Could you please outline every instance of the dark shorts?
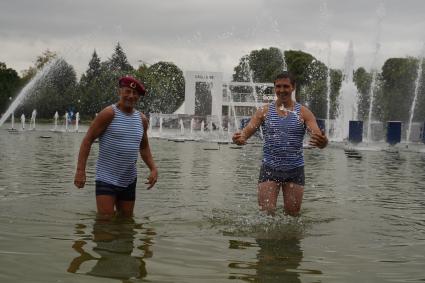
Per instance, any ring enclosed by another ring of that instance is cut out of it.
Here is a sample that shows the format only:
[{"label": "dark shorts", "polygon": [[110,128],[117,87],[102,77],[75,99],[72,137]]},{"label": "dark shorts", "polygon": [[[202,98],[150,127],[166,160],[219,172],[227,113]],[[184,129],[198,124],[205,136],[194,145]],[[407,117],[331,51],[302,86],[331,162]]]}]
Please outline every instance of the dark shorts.
[{"label": "dark shorts", "polygon": [[280,183],[293,183],[304,186],[305,184],[304,166],[298,167],[290,170],[284,171],[274,169],[263,164],[260,171],[259,182],[258,180],[259,183],[267,181],[272,181]]},{"label": "dark shorts", "polygon": [[121,187],[100,181],[96,181],[96,196],[101,195],[108,195],[115,196],[117,200],[130,201],[135,201],[135,197],[137,178],[133,183],[126,187]]}]

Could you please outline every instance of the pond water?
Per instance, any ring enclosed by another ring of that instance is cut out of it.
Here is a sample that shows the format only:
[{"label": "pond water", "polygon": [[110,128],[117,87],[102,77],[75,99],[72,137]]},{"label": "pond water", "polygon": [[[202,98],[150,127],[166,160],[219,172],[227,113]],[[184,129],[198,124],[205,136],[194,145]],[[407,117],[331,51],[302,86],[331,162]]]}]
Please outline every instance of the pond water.
[{"label": "pond water", "polygon": [[348,156],[340,149],[331,146],[323,150],[305,149],[306,173],[306,186],[301,216],[295,219],[282,214],[282,195],[279,196],[279,212],[276,217],[268,217],[257,211],[256,186],[261,158],[261,144],[254,142],[240,149],[214,143],[188,142],[182,143],[152,138],[150,142],[159,171],[159,181],[152,190],[147,190],[144,181],[148,172],[140,160],[135,216],[133,220],[117,219],[110,223],[96,222],[94,188],[94,173],[98,145],[94,143],[87,167],[88,183],[82,191],[73,187],[73,179],[77,155],[84,133],[55,133],[41,130],[12,134],[2,128],[0,135],[0,282],[421,282],[425,281],[425,153],[368,151],[355,156]]}]

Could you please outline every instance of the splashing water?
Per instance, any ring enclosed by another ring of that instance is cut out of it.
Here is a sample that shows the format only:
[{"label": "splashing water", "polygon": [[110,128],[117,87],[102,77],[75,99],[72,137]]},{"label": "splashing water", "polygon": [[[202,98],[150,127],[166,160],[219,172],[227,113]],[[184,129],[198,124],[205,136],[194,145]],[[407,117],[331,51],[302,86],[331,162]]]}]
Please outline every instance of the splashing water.
[{"label": "splashing water", "polygon": [[79,132],[79,124],[80,116],[79,112],[76,113],[75,124],[75,132]]},{"label": "splashing water", "polygon": [[24,114],[22,114],[21,117],[21,126],[22,130],[25,130],[25,127],[26,119]]},{"label": "splashing water", "polygon": [[424,61],[425,53],[425,43],[424,43],[421,54],[421,58],[419,59],[417,72],[417,76],[415,81],[414,98],[411,107],[407,133],[406,138],[406,140],[407,144],[410,140],[411,132],[411,128],[414,115],[414,112],[416,105],[419,89],[422,83],[422,70],[423,70],[422,66]]},{"label": "splashing water", "polygon": [[181,119],[179,120],[180,128],[180,133],[183,137],[185,132],[183,120]]},{"label": "splashing water", "polygon": [[329,32],[329,14],[326,1],[323,1],[320,8],[322,22],[323,24],[322,28],[322,32],[326,40],[327,46],[327,62],[326,85],[326,90],[327,88],[326,95],[326,135],[329,136],[330,124],[330,105],[331,97],[330,99],[331,93],[331,76],[330,72],[331,68],[331,61],[332,45]]},{"label": "splashing water", "polygon": [[54,115],[54,126],[53,130],[56,131],[57,129],[58,120],[59,116],[58,112],[56,111]]},{"label": "splashing water", "polygon": [[220,227],[225,234],[235,236],[275,237],[279,235],[285,234],[286,236],[294,234],[303,234],[306,227],[302,217],[296,218],[278,213],[274,216],[267,215],[262,212],[257,212],[243,215],[239,210],[238,212],[223,210],[213,210],[211,214],[208,218],[208,220],[214,227]]},{"label": "splashing water", "polygon": [[68,132],[69,130],[69,115],[67,111],[64,116],[65,122],[64,120],[65,126],[65,131]]},{"label": "splashing water", "polygon": [[15,110],[28,96],[28,95],[32,94],[35,87],[36,87],[37,83],[43,80],[48,76],[50,72],[56,65],[59,59],[55,59],[45,65],[21,91],[17,96],[15,100],[13,101],[11,105],[6,111],[0,120],[0,128],[4,123],[11,115]]},{"label": "splashing water", "polygon": [[278,108],[281,110],[286,113],[287,113],[287,115],[291,114],[291,113],[295,115],[296,116],[299,123],[303,124],[306,130],[307,134],[311,135],[315,133],[314,132],[310,127],[309,128],[305,122],[296,111],[285,108],[283,104]]},{"label": "splashing water", "polygon": [[353,44],[351,41],[345,58],[343,80],[341,88],[341,93],[338,99],[338,109],[337,116],[335,119],[335,130],[333,138],[338,141],[342,141],[348,137],[349,131],[348,126],[350,120],[356,120],[357,118],[358,92],[353,80],[354,64],[354,57]]},{"label": "splashing water", "polygon": [[38,112],[34,109],[31,116],[29,129],[31,130],[35,130],[36,126],[35,124],[36,124],[35,122],[37,113]]},{"label": "splashing water", "polygon": [[369,108],[368,114],[367,133],[366,135],[368,142],[372,142],[371,135],[371,127],[373,110],[374,94],[376,86],[376,79],[377,73],[376,68],[378,56],[380,49],[380,40],[382,21],[385,15],[385,5],[381,2],[377,10],[378,24],[376,37],[375,44],[375,49],[371,67],[372,76],[372,80],[369,91],[370,95]]}]

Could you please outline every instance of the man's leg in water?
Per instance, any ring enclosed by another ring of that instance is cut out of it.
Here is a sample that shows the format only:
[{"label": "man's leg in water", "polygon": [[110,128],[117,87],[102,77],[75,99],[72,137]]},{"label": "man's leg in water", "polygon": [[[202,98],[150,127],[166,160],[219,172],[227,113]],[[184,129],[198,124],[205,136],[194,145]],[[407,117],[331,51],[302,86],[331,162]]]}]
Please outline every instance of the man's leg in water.
[{"label": "man's leg in water", "polygon": [[272,181],[266,181],[258,184],[257,192],[258,196],[258,202],[261,211],[265,211],[270,215],[274,215],[275,213],[277,201],[278,196],[280,188],[280,183]]},{"label": "man's leg in water", "polygon": [[301,185],[294,183],[291,182],[283,184],[284,207],[284,212],[289,215],[294,216],[298,216],[300,211],[303,197],[304,187]]},{"label": "man's leg in water", "polygon": [[117,204],[117,210],[119,213],[121,215],[125,217],[132,217],[135,203],[135,201],[133,201],[119,200]]},{"label": "man's leg in water", "polygon": [[136,194],[136,190],[137,178],[135,181],[126,188],[124,189],[120,189],[117,195],[117,200],[116,207],[117,211],[121,216],[126,217],[132,217],[135,204]]},{"label": "man's leg in water", "polygon": [[116,197],[112,195],[97,195],[96,197],[97,211],[99,217],[103,219],[110,219],[114,216],[115,210]]}]

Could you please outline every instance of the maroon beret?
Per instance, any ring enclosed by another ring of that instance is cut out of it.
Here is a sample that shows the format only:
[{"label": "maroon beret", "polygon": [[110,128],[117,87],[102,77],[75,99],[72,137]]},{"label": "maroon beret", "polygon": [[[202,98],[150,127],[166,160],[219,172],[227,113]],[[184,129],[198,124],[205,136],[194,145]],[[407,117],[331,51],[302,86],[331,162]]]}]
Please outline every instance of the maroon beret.
[{"label": "maroon beret", "polygon": [[140,95],[144,96],[146,93],[146,91],[144,85],[134,78],[130,76],[124,76],[119,79],[119,87],[128,87],[136,90]]}]

